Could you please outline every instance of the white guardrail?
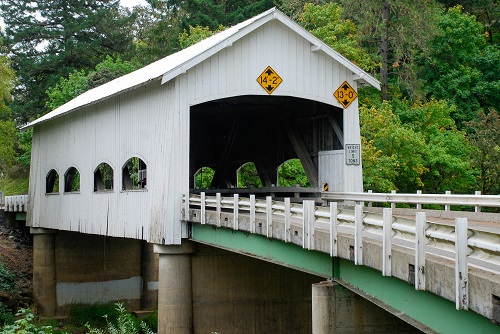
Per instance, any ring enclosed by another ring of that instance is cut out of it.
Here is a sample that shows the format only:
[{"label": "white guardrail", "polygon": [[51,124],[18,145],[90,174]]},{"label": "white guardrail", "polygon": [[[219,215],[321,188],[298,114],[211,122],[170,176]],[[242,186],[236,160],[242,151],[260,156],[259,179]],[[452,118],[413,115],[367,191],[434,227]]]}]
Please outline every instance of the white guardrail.
[{"label": "white guardrail", "polygon": [[28,195],[16,195],[14,196],[5,196],[4,199],[4,204],[3,204],[5,212],[27,212],[28,204]]},{"label": "white guardrail", "polygon": [[[302,248],[314,249],[314,230],[324,225],[329,233],[330,256],[337,256],[337,231],[340,226],[354,228],[354,262],[358,265],[362,265],[362,231],[378,235],[382,238],[382,275],[391,277],[391,260],[392,238],[408,241],[415,244],[415,289],[425,291],[425,276],[424,269],[426,252],[433,248],[455,253],[456,309],[468,309],[468,259],[474,259],[500,265],[500,234],[475,230],[468,227],[467,218],[457,218],[454,224],[427,221],[425,212],[417,212],[415,218],[393,216],[391,208],[384,208],[382,214],[363,212],[363,202],[407,203],[420,204],[465,205],[480,207],[500,207],[500,196],[461,195],[395,194],[355,193],[322,193],[322,199],[330,201],[329,206],[315,206],[314,200],[305,200],[301,203],[292,203],[289,197],[282,202],[274,201],[270,195],[265,200],[257,199],[252,195],[247,198],[240,198],[238,193],[231,197],[223,197],[218,193],[214,196],[207,196],[203,192],[199,195],[190,194],[189,201],[183,200],[183,211],[184,219],[188,220],[187,214],[190,206],[199,207],[201,212],[200,219],[201,225],[206,223],[206,210],[216,210],[216,226],[221,226],[221,211],[233,213],[232,229],[239,230],[238,217],[239,213],[249,214],[250,220],[249,233],[256,233],[255,213],[262,213],[267,225],[266,234],[268,238],[272,236],[272,224],[273,216],[277,219],[283,219],[285,226],[284,242],[291,242],[291,222],[302,224]],[[337,201],[355,201],[354,210],[338,206]]]}]

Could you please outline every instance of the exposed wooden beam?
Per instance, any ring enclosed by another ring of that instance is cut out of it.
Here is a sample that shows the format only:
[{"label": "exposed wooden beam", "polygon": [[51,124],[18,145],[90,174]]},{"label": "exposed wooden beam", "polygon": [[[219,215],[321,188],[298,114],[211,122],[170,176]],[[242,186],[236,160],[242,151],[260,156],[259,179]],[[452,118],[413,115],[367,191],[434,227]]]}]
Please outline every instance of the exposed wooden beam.
[{"label": "exposed wooden beam", "polygon": [[305,170],[307,176],[311,185],[311,187],[316,188],[318,187],[318,170],[313,161],[302,138],[298,132],[294,128],[292,124],[287,120],[285,120],[284,123],[290,140]]},{"label": "exposed wooden beam", "polygon": [[343,131],[342,129],[334,117],[328,112],[326,114],[329,121],[342,147],[344,147],[344,142]]}]

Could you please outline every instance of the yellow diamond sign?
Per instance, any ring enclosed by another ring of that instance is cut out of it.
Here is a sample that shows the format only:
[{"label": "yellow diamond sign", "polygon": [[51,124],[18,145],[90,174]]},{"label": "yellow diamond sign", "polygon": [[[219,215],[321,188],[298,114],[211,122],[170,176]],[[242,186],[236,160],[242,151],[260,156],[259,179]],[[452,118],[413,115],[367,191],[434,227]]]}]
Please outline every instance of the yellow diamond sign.
[{"label": "yellow diamond sign", "polygon": [[257,79],[257,81],[265,90],[268,94],[272,94],[274,91],[280,84],[283,81],[281,77],[269,66],[268,66]]},{"label": "yellow diamond sign", "polygon": [[344,81],[340,87],[334,92],[334,95],[344,108],[346,108],[356,99],[358,95],[356,91],[351,87],[347,81]]}]

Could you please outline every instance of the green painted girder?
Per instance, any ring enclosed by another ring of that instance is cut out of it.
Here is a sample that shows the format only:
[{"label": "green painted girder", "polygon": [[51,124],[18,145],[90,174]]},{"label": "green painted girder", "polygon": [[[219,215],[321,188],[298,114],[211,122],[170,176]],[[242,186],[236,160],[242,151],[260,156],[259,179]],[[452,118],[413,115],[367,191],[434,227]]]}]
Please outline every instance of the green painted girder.
[{"label": "green painted girder", "polygon": [[338,258],[331,258],[328,254],[316,251],[304,249],[294,244],[267,238],[263,236],[246,232],[214,227],[210,225],[192,224],[192,240],[286,266],[327,278],[332,277],[340,283],[365,297],[369,296],[382,304],[399,312],[438,333],[448,333],[452,334],[461,333],[500,333],[500,327],[484,317],[472,311],[456,310],[455,303],[440,297],[427,291],[418,291],[406,282],[393,277],[385,277],[377,270],[364,266],[356,266],[353,262]]}]

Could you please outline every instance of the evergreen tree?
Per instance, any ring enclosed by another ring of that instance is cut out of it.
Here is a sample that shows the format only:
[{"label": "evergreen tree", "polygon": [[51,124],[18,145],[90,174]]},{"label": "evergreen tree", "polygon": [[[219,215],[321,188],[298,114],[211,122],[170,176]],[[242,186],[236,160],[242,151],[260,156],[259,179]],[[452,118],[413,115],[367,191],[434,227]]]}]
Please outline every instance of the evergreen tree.
[{"label": "evergreen tree", "polygon": [[108,55],[125,52],[131,45],[132,39],[126,25],[133,17],[127,16],[121,11],[118,0],[66,0],[29,2],[22,0],[1,0],[0,9],[6,25],[6,44],[12,56],[13,66],[17,73],[20,84],[16,89],[12,109],[19,123],[25,123],[37,115],[45,113],[46,90],[56,84],[60,77],[66,77],[75,70],[93,68]]}]

